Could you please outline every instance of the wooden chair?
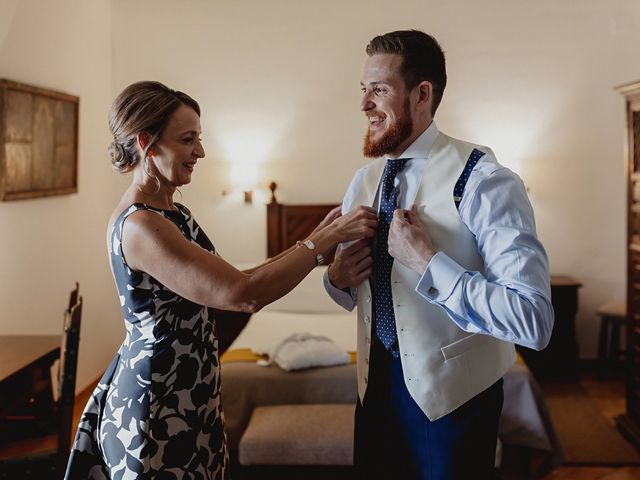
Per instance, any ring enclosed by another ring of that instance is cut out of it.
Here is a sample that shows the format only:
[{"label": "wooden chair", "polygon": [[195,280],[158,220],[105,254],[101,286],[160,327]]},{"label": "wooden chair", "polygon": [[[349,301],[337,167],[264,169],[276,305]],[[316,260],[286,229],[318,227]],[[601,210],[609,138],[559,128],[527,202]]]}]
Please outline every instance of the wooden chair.
[{"label": "wooden chair", "polygon": [[[82,308],[82,297],[77,297],[77,303],[68,310],[65,316],[65,325],[63,331],[63,340],[61,349],[60,378],[58,406],[58,438],[57,461],[59,471],[64,472],[70,451],[75,396],[76,378]],[[76,285],[76,297],[77,295],[77,283]]]},{"label": "wooden chair", "polygon": [[67,311],[71,311],[72,307],[74,307],[78,301],[79,291],[79,283],[75,281],[75,286],[73,290],[70,292],[70,296]]},{"label": "wooden chair", "polygon": [[[22,440],[13,445],[3,445],[3,457],[0,461],[0,479],[18,479],[22,480],[37,479],[61,479],[65,471],[71,444],[71,432],[73,421],[78,350],[83,300],[78,294],[78,284],[71,293],[70,300],[75,300],[75,304],[64,312],[64,322],[61,346],[59,377],[59,397],[56,405],[57,433],[57,448],[53,450],[41,450],[33,440]],[[40,447],[49,443],[42,441]]]},{"label": "wooden chair", "polygon": [[[61,349],[57,353],[58,363],[58,372],[53,379],[50,370],[44,370],[38,378],[40,384],[54,387],[43,391],[24,391],[23,398],[7,409],[0,412],[0,461],[4,452],[3,446],[7,441],[14,442],[20,439],[27,439],[39,437],[57,432],[57,423],[55,413],[56,401],[59,397],[61,358]],[[79,283],[75,281],[75,287],[70,291],[67,310],[70,311],[78,301],[79,291]],[[65,332],[66,315],[63,315],[62,331]],[[34,384],[36,379],[30,379]]]}]

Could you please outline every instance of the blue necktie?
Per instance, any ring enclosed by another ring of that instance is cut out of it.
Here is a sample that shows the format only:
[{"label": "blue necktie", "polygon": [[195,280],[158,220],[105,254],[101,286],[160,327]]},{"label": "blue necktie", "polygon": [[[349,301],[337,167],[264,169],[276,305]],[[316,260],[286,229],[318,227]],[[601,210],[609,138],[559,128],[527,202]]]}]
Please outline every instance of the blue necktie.
[{"label": "blue necktie", "polygon": [[396,160],[387,160],[382,180],[382,187],[379,204],[379,210],[376,237],[376,243],[374,263],[375,280],[374,289],[374,295],[376,334],[387,350],[397,357],[399,352],[395,345],[397,338],[390,277],[393,259],[388,252],[388,237],[390,225],[394,211],[397,207],[397,192],[394,186],[394,181],[397,174],[405,166],[407,159],[398,159]]}]

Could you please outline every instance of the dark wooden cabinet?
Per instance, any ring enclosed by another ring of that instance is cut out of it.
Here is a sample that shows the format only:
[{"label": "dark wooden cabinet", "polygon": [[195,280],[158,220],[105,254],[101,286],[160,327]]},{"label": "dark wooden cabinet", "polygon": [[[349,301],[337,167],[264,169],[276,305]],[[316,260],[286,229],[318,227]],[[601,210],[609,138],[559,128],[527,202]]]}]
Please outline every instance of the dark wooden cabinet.
[{"label": "dark wooden cabinet", "polygon": [[620,87],[617,90],[626,97],[626,149],[627,215],[627,340],[626,380],[627,400],[626,413],[617,418],[618,425],[623,434],[640,447],[640,379],[638,375],[640,368],[640,81]]},{"label": "dark wooden cabinet", "polygon": [[578,308],[578,290],[581,284],[569,276],[555,275],[551,277],[551,291],[555,320],[552,335],[548,346],[543,351],[537,351],[524,347],[518,346],[517,348],[535,377],[542,382],[570,382],[577,381],[579,376],[579,353],[575,333],[575,319]]}]

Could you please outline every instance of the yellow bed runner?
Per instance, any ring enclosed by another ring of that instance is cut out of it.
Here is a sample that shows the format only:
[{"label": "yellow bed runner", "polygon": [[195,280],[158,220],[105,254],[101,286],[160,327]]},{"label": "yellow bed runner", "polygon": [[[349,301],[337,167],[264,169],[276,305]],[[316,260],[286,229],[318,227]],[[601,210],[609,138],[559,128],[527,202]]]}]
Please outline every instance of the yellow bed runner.
[{"label": "yellow bed runner", "polygon": [[[260,355],[256,354],[248,348],[239,349],[227,350],[221,357],[221,363],[244,362],[255,362],[260,359],[268,359],[267,355]],[[348,352],[351,357],[351,363],[355,363],[356,359],[356,352]]]},{"label": "yellow bed runner", "polygon": [[[258,355],[252,352],[251,349],[245,348],[239,349],[227,350],[221,357],[221,363],[244,362],[255,362],[260,359],[267,359],[267,355]],[[521,364],[525,363],[519,352],[516,352],[516,362]],[[356,352],[348,352],[351,357],[351,363],[356,363]]]}]

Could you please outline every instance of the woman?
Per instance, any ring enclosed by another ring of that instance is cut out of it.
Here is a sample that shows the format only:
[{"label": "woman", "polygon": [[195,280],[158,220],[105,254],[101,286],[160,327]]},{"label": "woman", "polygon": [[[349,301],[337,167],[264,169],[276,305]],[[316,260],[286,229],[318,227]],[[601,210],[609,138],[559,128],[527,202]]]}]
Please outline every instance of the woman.
[{"label": "woman", "polygon": [[365,207],[349,215],[330,214],[309,237],[310,243],[293,248],[249,272],[240,272],[216,255],[214,247],[184,206],[172,201],[176,188],[189,183],[197,162],[204,154],[200,139],[200,108],[192,98],[156,82],[140,82],[128,86],[115,100],[110,113],[110,127],[114,137],[110,150],[113,166],[121,172],[133,171],[131,185],[124,194],[109,221],[107,238],[112,270],[120,298],[127,332],[125,340],[92,396],[82,417],[66,473],[66,479],[221,479],[229,477],[220,393],[220,376],[217,344],[211,307],[228,310],[254,312],[289,292],[315,267],[317,253],[326,254],[339,243],[373,236],[376,220],[375,212]]}]

